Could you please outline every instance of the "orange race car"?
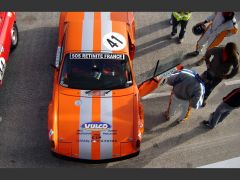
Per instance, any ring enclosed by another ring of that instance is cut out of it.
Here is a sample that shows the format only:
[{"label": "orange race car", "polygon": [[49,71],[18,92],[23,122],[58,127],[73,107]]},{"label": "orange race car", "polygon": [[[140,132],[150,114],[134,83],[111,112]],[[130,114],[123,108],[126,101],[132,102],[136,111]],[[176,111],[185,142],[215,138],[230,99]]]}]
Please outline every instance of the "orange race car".
[{"label": "orange race car", "polygon": [[144,120],[143,107],[140,101],[140,97],[147,94],[157,87],[158,81],[154,80],[147,81],[139,86],[136,83],[132,68],[132,61],[134,57],[135,49],[135,25],[133,13],[123,12],[84,12],[65,12],[60,14],[58,46],[54,68],[55,68],[52,98],[48,110],[48,132],[52,151],[62,155],[81,159],[98,160],[117,158],[140,152],[140,146],[144,130]]}]

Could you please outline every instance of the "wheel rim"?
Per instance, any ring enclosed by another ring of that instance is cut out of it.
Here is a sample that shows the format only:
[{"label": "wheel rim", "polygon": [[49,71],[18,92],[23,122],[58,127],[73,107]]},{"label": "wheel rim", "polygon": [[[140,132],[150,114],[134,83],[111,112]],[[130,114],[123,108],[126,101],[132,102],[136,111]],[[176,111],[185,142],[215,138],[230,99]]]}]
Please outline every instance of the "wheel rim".
[{"label": "wheel rim", "polygon": [[16,45],[17,43],[17,34],[16,29],[14,26],[11,31],[11,33],[12,45]]}]

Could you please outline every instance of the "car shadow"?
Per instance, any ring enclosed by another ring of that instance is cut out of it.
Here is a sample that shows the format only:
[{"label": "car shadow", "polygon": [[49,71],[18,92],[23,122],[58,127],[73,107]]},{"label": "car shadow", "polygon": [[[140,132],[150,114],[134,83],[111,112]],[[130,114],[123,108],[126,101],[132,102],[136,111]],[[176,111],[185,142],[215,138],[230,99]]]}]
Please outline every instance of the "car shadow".
[{"label": "car shadow", "polygon": [[[121,162],[121,165],[120,163],[114,164],[110,167],[113,168],[119,167],[122,168],[122,167],[127,168],[134,167],[139,168],[144,167],[154,159],[158,157],[176,147],[200,135],[208,132],[209,130],[201,125],[200,125],[188,132],[172,137],[169,138],[160,142],[157,142],[155,143],[150,147],[144,150],[136,157],[127,161]],[[170,126],[175,126],[173,122]]]}]

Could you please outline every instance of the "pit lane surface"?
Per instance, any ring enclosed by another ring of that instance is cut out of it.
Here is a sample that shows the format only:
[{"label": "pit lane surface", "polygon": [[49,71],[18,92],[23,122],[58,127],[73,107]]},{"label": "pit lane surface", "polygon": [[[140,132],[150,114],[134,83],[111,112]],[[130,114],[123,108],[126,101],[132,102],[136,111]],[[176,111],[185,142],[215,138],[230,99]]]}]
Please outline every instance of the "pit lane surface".
[{"label": "pit lane surface", "polygon": [[[47,127],[47,107],[51,96],[53,76],[53,71],[49,65],[54,62],[57,43],[57,35],[58,13],[28,13],[22,12],[17,14],[17,23],[19,28],[20,40],[17,49],[11,54],[4,78],[3,86],[0,90],[0,167],[151,167],[155,168],[162,167],[197,167],[216,162],[240,156],[240,135],[239,110],[234,111],[226,121],[213,130],[207,130],[200,123],[202,120],[207,119],[210,113],[215,109],[222,97],[231,90],[239,85],[229,83],[228,85],[221,83],[215,90],[210,97],[206,107],[198,111],[193,111],[190,120],[184,124],[176,125],[174,121],[166,122],[161,113],[166,109],[168,102],[168,96],[158,96],[154,98],[145,99],[143,102],[145,107],[145,133],[141,149],[141,153],[137,156],[130,159],[115,162],[96,164],[88,164],[81,162],[56,157],[51,154],[49,150]],[[176,39],[168,40],[171,29],[169,22],[170,13],[148,13],[142,12],[140,13],[135,13],[136,21],[137,54],[134,63],[134,69],[139,83],[142,79],[141,74],[153,68],[158,59],[163,59],[175,52],[183,50],[187,52],[193,51],[198,38],[191,33],[191,26],[204,19],[211,13],[194,13],[187,30],[185,41],[180,45],[176,43]],[[171,87],[165,86],[157,89],[154,93],[164,93],[169,91]],[[232,37],[226,39],[223,44],[230,40],[235,42],[239,45],[240,35]],[[200,57],[186,60],[186,65],[195,61]],[[206,68],[203,64],[201,67],[195,69],[201,72]],[[239,74],[232,80],[238,80],[240,76]],[[239,20],[240,18],[240,13],[236,13]]]}]

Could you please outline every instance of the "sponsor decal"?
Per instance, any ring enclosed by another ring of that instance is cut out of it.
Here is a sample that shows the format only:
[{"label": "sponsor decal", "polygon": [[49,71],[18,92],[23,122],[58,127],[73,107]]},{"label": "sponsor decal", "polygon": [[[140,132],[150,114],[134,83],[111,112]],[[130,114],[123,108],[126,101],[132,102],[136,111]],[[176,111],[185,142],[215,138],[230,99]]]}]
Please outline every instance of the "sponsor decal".
[{"label": "sponsor decal", "polygon": [[[116,135],[117,134],[117,130],[106,130],[108,131],[104,131],[103,130],[102,135],[110,135],[108,136],[112,135]],[[77,134],[86,135],[92,135],[92,132],[90,131],[78,130]]]},{"label": "sponsor decal", "polygon": [[70,60],[74,60],[79,59],[77,60],[84,59],[82,60],[93,59],[99,59],[99,60],[103,59],[120,60],[125,60],[125,56],[124,54],[120,54],[104,53],[90,53],[84,52],[82,53],[71,53],[69,54],[69,58]]},{"label": "sponsor decal", "polygon": [[117,142],[117,140],[115,139],[108,140],[106,139],[102,140],[102,139],[97,141],[93,139],[92,140],[86,139],[81,139],[77,142],[91,143],[94,142],[101,142],[110,143]]},{"label": "sponsor decal", "polygon": [[120,34],[115,32],[111,32],[107,34],[103,37],[103,43],[106,48],[112,51],[118,51],[124,49],[127,43],[126,44],[126,40],[123,35]]},{"label": "sponsor decal", "polygon": [[85,123],[81,125],[81,127],[83,130],[92,131],[106,131],[110,129],[111,127],[111,125],[107,123],[101,122],[88,122],[90,123]]},{"label": "sponsor decal", "polygon": [[108,130],[110,131],[102,132],[103,135],[116,135],[117,134],[117,130]]}]

